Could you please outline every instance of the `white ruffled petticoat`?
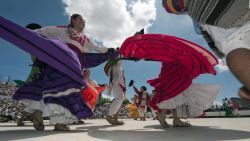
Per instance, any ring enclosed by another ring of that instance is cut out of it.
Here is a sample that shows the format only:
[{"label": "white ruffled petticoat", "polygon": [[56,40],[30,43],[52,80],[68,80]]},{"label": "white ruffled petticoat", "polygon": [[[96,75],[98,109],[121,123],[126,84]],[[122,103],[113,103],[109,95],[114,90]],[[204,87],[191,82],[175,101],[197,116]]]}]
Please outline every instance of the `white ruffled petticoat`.
[{"label": "white ruffled petticoat", "polygon": [[188,116],[187,113],[188,111],[189,117],[196,117],[202,114],[206,109],[210,108],[210,107],[216,99],[220,92],[221,86],[219,85],[196,84],[192,84],[191,86],[181,93],[175,97],[172,98],[168,100],[162,101],[162,102],[157,104],[157,105],[159,108],[160,109],[177,109],[177,115],[180,117],[184,117]]},{"label": "white ruffled petticoat", "polygon": [[55,104],[44,104],[44,102],[42,101],[36,101],[30,100],[24,99],[26,100],[22,100],[22,101],[25,106],[24,112],[25,111],[29,113],[34,113],[36,109],[42,112],[43,112],[43,117],[49,117],[50,119],[50,123],[53,124],[59,123],[60,124],[66,124],[71,123],[78,120],[76,116],[75,116],[67,109],[62,106]]}]

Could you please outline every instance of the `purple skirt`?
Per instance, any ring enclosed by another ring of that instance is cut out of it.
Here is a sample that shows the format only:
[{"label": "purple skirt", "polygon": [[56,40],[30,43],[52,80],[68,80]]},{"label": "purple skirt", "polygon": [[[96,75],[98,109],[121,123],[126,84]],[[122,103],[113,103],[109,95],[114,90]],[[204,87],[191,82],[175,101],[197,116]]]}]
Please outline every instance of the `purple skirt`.
[{"label": "purple skirt", "polygon": [[84,103],[82,98],[80,94],[80,92],[83,86],[69,77],[59,71],[48,65],[41,69],[41,72],[35,80],[31,82],[25,83],[22,87],[18,89],[13,97],[13,99],[18,100],[26,99],[30,100],[39,101],[44,100],[42,101],[46,104],[56,104],[62,106],[67,109],[74,115],[80,119],[83,118],[87,118],[93,116],[93,114],[90,108]]}]

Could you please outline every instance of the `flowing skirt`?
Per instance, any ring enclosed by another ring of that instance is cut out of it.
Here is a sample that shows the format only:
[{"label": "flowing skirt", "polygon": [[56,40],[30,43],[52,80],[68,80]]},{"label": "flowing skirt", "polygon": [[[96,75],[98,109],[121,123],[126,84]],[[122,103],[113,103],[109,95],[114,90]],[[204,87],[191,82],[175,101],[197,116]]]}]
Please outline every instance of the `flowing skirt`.
[{"label": "flowing skirt", "polygon": [[48,65],[44,68],[42,70],[37,80],[34,80],[25,84],[20,88],[18,89],[12,99],[19,100],[24,100],[26,104],[32,113],[32,109],[37,110],[41,110],[44,116],[53,117],[59,116],[63,117],[69,121],[68,119],[78,119],[91,117],[93,114],[91,110],[84,102],[82,98],[80,93],[83,87],[82,85],[60,72]]}]

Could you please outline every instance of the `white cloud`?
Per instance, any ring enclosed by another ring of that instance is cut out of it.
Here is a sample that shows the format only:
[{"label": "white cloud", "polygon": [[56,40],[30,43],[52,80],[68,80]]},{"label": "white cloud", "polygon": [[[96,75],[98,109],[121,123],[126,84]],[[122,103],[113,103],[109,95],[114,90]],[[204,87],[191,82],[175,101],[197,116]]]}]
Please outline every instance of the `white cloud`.
[{"label": "white cloud", "polygon": [[80,13],[86,21],[86,27],[84,32],[92,38],[99,42],[102,42],[104,46],[111,47],[115,47],[120,46],[123,41],[128,37],[133,35],[134,33],[142,28],[148,29],[152,24],[154,20],[155,22],[156,15],[155,0],[130,0],[128,3],[128,0],[101,0],[97,1],[89,0],[62,0],[65,5],[65,10],[66,14],[70,16],[74,13]]},{"label": "white cloud", "polygon": [[219,63],[220,64],[216,65],[217,70],[221,73],[229,70],[228,66],[227,65],[225,60],[219,59]]}]

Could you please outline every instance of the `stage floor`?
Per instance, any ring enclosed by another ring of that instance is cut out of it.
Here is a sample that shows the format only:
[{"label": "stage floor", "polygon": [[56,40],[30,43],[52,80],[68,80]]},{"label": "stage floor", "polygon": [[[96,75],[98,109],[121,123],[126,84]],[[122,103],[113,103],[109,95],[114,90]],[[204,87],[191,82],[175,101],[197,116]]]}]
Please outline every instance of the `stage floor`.
[{"label": "stage floor", "polygon": [[[108,124],[105,120],[85,120],[85,124],[81,125],[70,125],[71,131],[65,132],[53,131],[53,126],[49,125],[48,121],[45,121],[46,126],[44,131],[35,131],[31,123],[27,121],[26,126],[22,127],[17,127],[15,123],[7,122],[9,123],[0,123],[0,141],[10,141],[14,140],[23,141],[229,141],[250,141],[250,118],[204,118],[200,119],[190,119],[189,121],[193,126],[189,128],[172,127],[163,129],[156,120],[149,119],[146,121],[136,121],[129,119],[125,120],[125,125],[121,126],[112,126]],[[171,118],[166,120],[171,124],[172,124]]]}]

